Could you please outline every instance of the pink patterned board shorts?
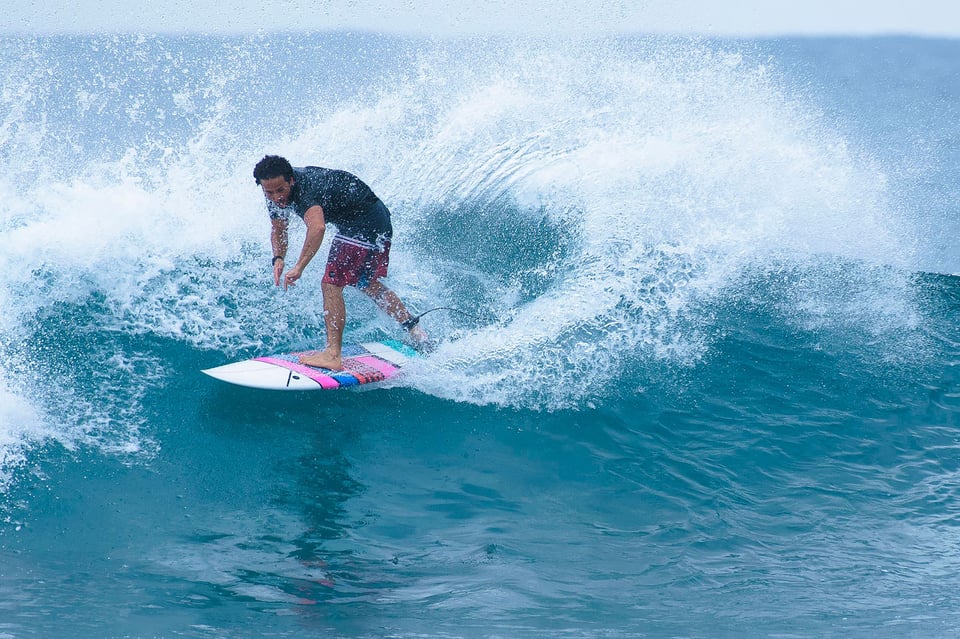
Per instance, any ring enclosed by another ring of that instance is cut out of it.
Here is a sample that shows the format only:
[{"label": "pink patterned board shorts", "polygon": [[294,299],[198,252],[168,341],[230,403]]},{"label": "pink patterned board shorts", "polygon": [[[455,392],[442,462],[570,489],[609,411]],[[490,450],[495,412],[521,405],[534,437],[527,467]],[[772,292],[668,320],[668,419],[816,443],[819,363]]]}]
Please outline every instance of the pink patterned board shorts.
[{"label": "pink patterned board shorts", "polygon": [[371,283],[387,275],[389,260],[390,238],[381,238],[376,244],[338,234],[333,238],[322,282],[332,284],[339,287],[354,286],[361,289],[365,288]]}]

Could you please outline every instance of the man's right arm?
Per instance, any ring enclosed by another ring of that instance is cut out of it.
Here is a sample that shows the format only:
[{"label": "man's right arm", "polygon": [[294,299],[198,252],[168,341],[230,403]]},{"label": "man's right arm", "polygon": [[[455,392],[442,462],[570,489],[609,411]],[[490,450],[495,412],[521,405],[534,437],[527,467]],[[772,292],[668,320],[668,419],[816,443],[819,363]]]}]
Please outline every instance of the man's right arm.
[{"label": "man's right arm", "polygon": [[273,264],[273,272],[275,285],[280,287],[281,278],[283,274],[284,264],[284,259],[286,255],[288,243],[288,233],[287,220],[280,218],[273,218],[271,221],[271,244],[274,258],[278,257],[282,259],[274,259]]}]

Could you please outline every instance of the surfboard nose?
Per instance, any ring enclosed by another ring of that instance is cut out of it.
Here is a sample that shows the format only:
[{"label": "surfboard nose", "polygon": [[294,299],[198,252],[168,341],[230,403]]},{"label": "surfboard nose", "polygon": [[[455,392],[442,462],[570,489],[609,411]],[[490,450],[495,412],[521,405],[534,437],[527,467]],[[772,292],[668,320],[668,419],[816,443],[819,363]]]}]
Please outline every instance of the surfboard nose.
[{"label": "surfboard nose", "polygon": [[253,388],[272,390],[314,390],[321,387],[318,382],[302,374],[264,362],[253,360],[247,360],[202,370],[205,374],[218,380],[237,385]]}]

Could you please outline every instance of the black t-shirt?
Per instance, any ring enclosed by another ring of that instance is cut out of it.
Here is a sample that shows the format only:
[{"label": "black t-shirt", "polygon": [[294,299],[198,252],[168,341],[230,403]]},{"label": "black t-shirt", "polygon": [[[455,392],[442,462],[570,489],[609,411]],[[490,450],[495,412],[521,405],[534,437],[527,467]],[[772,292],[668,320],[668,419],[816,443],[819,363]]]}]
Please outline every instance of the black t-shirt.
[{"label": "black t-shirt", "polygon": [[289,205],[283,209],[268,200],[267,205],[271,219],[281,218],[287,220],[291,211],[302,218],[306,211],[314,205],[322,206],[325,222],[334,224],[340,234],[372,242],[381,237],[390,237],[392,231],[389,210],[366,184],[357,177],[345,171],[311,166],[294,169],[294,184]]}]

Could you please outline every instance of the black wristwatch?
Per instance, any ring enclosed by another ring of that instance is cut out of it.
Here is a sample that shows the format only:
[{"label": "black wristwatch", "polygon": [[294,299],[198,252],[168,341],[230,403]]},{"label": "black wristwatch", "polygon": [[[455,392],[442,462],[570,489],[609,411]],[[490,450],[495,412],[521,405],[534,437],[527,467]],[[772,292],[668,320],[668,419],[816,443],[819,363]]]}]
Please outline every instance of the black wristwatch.
[{"label": "black wristwatch", "polygon": [[272,258],[272,265],[275,265],[278,260],[284,260],[284,257],[279,255],[277,255]]}]

